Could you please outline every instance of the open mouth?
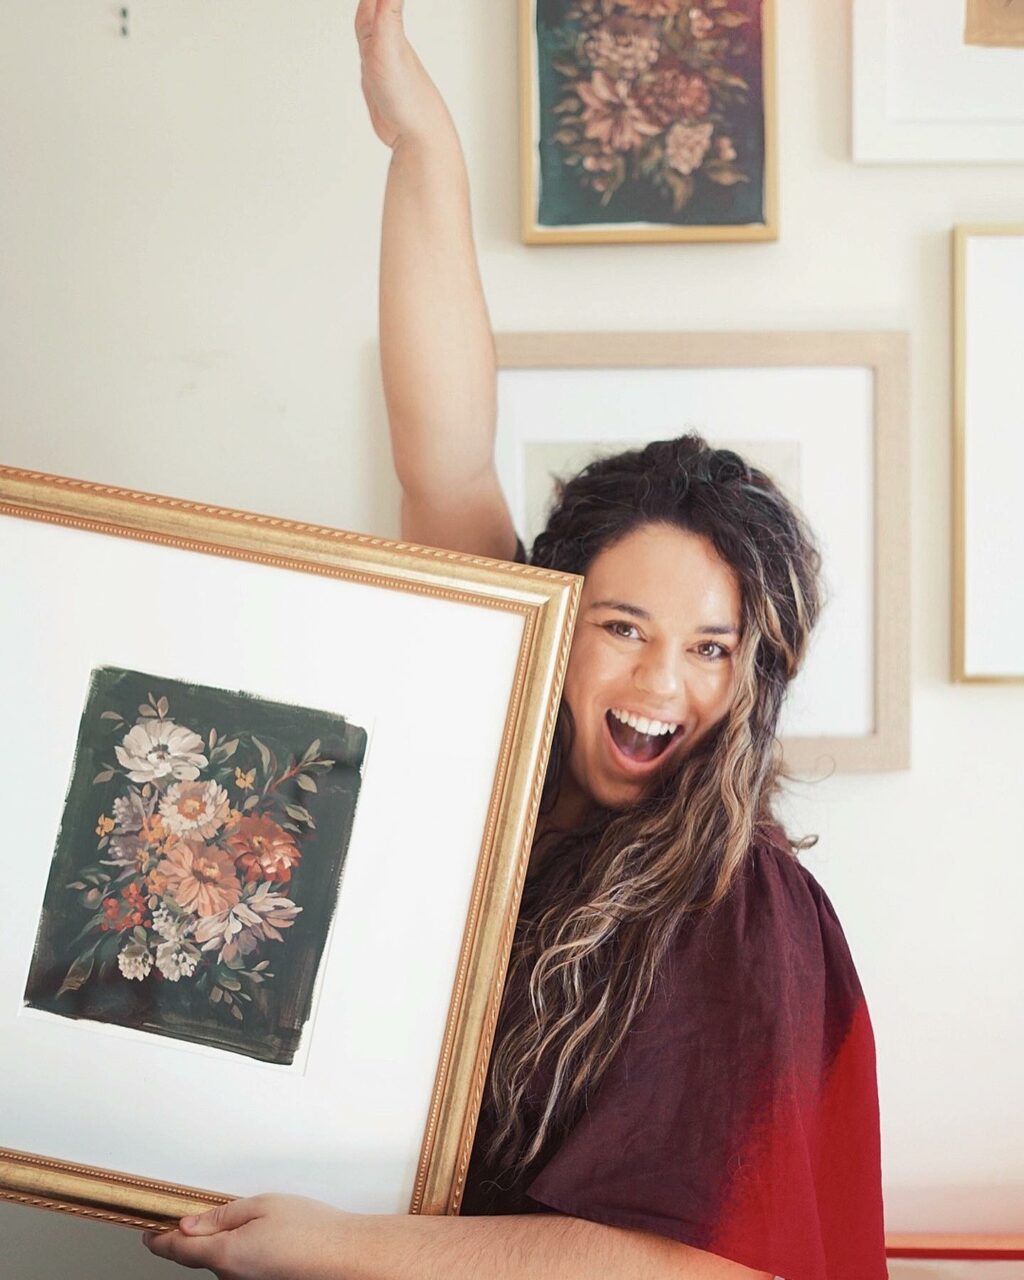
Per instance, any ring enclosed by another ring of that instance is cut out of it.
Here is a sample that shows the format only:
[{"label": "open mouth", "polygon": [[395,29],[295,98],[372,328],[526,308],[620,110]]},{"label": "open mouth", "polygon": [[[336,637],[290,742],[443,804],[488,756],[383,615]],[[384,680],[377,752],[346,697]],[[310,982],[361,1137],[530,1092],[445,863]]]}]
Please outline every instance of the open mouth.
[{"label": "open mouth", "polygon": [[649,725],[655,732],[645,732],[621,718],[622,713],[609,710],[606,714],[606,723],[615,746],[626,758],[641,764],[652,762],[662,756],[681,733],[681,726],[670,726],[659,724]]}]

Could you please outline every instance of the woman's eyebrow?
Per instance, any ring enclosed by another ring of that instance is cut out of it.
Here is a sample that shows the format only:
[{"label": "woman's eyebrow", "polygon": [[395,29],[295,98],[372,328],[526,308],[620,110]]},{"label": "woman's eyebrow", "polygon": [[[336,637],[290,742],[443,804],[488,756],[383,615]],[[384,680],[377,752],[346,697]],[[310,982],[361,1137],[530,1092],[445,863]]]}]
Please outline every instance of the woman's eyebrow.
[{"label": "woman's eyebrow", "polygon": [[604,600],[591,603],[589,609],[607,608],[623,612],[631,616],[647,621],[651,620],[651,615],[645,610],[636,605],[614,600]]}]

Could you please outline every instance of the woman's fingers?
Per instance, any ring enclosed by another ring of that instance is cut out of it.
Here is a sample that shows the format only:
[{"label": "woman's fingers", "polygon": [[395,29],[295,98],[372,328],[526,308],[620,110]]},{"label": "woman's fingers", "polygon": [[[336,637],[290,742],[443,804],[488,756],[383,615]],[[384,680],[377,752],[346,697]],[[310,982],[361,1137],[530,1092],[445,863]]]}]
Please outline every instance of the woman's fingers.
[{"label": "woman's fingers", "polygon": [[359,0],[356,11],[355,28],[358,40],[362,43],[377,33],[379,23],[386,21],[401,23],[403,18],[404,0]]},{"label": "woman's fingers", "polygon": [[147,1233],[143,1238],[145,1245],[154,1255],[190,1268],[207,1268],[216,1270],[221,1248],[220,1239],[206,1237],[193,1238],[183,1235],[178,1229],[160,1233]]},{"label": "woman's fingers", "polygon": [[204,1236],[235,1229],[262,1215],[263,1205],[260,1197],[250,1197],[230,1201],[200,1215],[182,1218],[179,1229],[187,1236]]}]

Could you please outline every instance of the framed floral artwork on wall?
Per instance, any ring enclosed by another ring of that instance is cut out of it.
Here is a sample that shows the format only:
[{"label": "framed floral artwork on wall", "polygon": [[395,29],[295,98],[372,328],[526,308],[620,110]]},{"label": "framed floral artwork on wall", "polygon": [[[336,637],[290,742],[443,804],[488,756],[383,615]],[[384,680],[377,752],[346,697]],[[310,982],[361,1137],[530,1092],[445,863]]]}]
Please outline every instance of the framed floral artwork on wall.
[{"label": "framed floral artwork on wall", "polygon": [[715,447],[728,448],[770,475],[806,515],[822,546],[828,600],[805,664],[788,692],[780,729],[789,771],[813,778],[829,772],[879,772],[910,767],[910,668],[905,606],[910,587],[908,342],[902,333],[710,333],[499,333],[499,423],[495,457],[514,520],[528,546],[543,525],[559,484],[595,457],[696,431]]},{"label": "framed floral artwork on wall", "polygon": [[521,58],[522,226],[526,243],[590,243],[630,241],[769,240],[777,236],[774,83],[774,0],[537,0],[520,0]]},{"label": "framed floral artwork on wall", "polygon": [[271,1186],[366,1212],[453,1212],[459,1201],[578,599],[579,578],[0,466],[0,616],[6,661],[0,666],[0,788],[19,869],[7,892],[10,925],[0,936],[0,1199],[140,1227]]}]

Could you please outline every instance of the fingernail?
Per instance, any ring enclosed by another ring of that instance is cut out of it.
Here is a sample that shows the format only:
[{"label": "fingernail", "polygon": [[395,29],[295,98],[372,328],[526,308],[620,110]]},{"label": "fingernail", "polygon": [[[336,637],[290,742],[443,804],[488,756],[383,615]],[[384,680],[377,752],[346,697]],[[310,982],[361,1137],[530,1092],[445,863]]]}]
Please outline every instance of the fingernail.
[{"label": "fingernail", "polygon": [[186,1216],[181,1221],[181,1227],[185,1230],[191,1230],[197,1225],[198,1219],[196,1216]]},{"label": "fingernail", "polygon": [[149,1247],[155,1235],[155,1233],[151,1231],[143,1232],[142,1239],[145,1246]]}]

